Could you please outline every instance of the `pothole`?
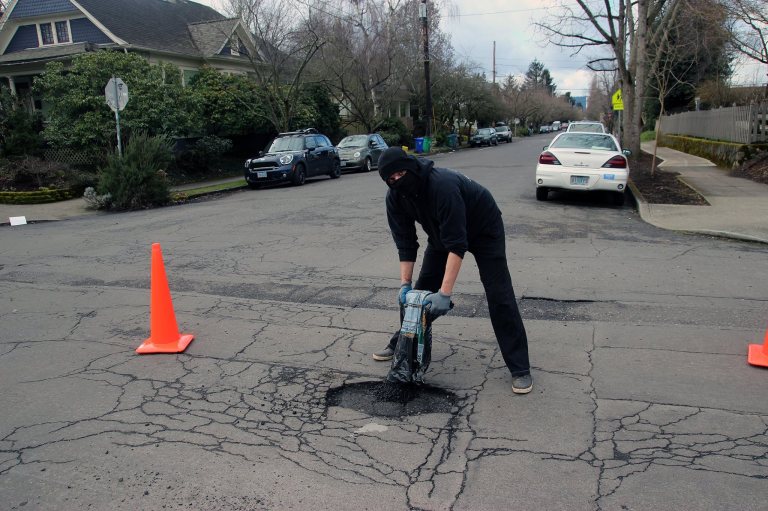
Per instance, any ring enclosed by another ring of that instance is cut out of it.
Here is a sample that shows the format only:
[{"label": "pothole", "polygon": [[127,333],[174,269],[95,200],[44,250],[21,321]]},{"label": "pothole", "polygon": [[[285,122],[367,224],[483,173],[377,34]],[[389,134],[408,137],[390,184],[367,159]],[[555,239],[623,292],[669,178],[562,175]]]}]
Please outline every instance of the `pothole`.
[{"label": "pothole", "polygon": [[329,390],[326,396],[326,406],[336,406],[355,410],[373,416],[398,417],[436,413],[454,413],[458,410],[455,408],[459,398],[454,393],[444,389],[427,385],[405,385],[374,381],[349,384]]}]

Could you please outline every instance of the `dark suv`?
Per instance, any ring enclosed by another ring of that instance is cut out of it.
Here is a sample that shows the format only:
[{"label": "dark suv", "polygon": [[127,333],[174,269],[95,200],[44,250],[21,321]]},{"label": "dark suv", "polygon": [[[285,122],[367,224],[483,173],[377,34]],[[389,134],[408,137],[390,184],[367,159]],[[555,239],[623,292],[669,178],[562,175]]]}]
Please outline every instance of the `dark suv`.
[{"label": "dark suv", "polygon": [[337,149],[332,145],[329,139],[312,128],[308,128],[300,131],[281,133],[273,140],[265,152],[260,152],[258,158],[248,159],[245,163],[245,178],[250,188],[257,188],[265,184],[271,184],[288,181],[297,186],[303,185],[307,178],[322,175],[327,175],[334,180],[341,175],[340,160]]}]

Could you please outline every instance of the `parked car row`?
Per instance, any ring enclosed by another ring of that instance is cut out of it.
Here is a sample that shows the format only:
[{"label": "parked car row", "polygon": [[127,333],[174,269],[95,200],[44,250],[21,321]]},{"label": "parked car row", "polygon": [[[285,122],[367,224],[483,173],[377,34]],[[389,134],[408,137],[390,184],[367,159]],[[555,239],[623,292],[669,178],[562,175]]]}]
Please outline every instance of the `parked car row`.
[{"label": "parked car row", "polygon": [[376,167],[380,155],[388,146],[379,134],[355,135],[344,138],[337,146],[333,146],[329,139],[313,128],[308,128],[303,130],[278,134],[265,151],[260,151],[257,157],[246,160],[244,174],[248,186],[255,189],[264,185],[289,182],[297,186],[303,185],[308,177],[327,175],[333,180],[341,176],[341,169],[369,171]]},{"label": "parked car row", "polygon": [[501,141],[511,143],[513,139],[513,133],[509,126],[502,124],[495,127],[483,128],[477,129],[475,133],[469,138],[469,143],[470,147],[489,145],[487,146],[496,145]]}]

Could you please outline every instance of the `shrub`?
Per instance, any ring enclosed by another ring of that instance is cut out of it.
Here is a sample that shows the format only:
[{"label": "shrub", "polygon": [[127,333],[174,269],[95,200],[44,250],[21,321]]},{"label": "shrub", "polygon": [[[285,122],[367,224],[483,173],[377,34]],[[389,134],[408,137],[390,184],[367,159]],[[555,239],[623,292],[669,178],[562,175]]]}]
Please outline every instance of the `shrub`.
[{"label": "shrub", "polygon": [[649,131],[646,131],[642,132],[640,138],[642,142],[655,141],[656,136],[656,132],[653,130]]},{"label": "shrub", "polygon": [[64,189],[56,189],[42,188],[35,191],[0,191],[0,203],[7,204],[37,204],[53,202],[65,200],[72,198],[72,191]]},{"label": "shrub", "polygon": [[381,121],[376,127],[375,131],[379,132],[389,146],[396,146],[409,144],[411,139],[408,130],[401,120],[395,117],[390,117]]},{"label": "shrub", "polygon": [[109,194],[99,195],[93,187],[87,187],[83,194],[83,198],[85,201],[88,209],[108,209],[111,204],[111,195]]},{"label": "shrub", "polygon": [[99,180],[98,191],[100,195],[111,194],[111,207],[117,209],[134,209],[166,204],[169,200],[169,191],[166,170],[172,158],[171,141],[164,135],[151,137],[144,133],[134,133],[127,144],[122,158],[116,153],[110,156]]},{"label": "shrub", "polygon": [[189,175],[206,175],[218,173],[221,169],[222,159],[222,155],[232,150],[233,144],[232,140],[211,135],[203,137],[198,140],[189,148],[176,153],[176,155],[172,163],[170,173],[173,178],[184,178]]},{"label": "shrub", "polygon": [[24,156],[0,160],[0,189],[7,190],[35,190],[41,188],[69,188],[70,168],[65,164],[48,161],[32,156]]},{"label": "shrub", "polygon": [[203,137],[197,142],[195,147],[198,152],[212,161],[216,161],[221,155],[231,150],[233,145],[231,140],[211,135]]}]

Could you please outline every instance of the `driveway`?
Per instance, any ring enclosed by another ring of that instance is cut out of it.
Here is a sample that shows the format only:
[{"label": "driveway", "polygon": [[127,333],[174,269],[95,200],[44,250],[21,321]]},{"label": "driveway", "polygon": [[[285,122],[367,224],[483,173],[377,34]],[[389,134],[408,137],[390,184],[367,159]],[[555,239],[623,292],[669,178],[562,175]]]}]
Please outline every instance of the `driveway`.
[{"label": "driveway", "polygon": [[[397,323],[398,263],[384,213],[385,187],[376,173],[343,175],[339,180],[317,179],[303,186],[241,191],[215,200],[134,213],[101,215],[0,230],[0,498],[5,509],[453,509],[457,510],[532,509],[765,509],[768,472],[768,371],[746,365],[747,344],[761,342],[767,325],[768,249],[762,245],[668,232],[644,223],[630,207],[614,207],[606,197],[554,194],[546,204],[535,201],[534,160],[551,134],[509,144],[437,156],[436,163],[458,169],[493,191],[504,214],[510,270],[528,332],[535,387],[530,395],[516,396],[495,342],[475,262],[468,254],[453,296],[457,309],[434,324],[433,362],[427,375],[432,388],[407,406],[384,405],[365,389],[385,376],[389,366],[371,360],[370,353],[383,347]],[[151,242],[161,242],[180,329],[197,336],[184,354],[138,356],[133,351],[149,334],[149,256]]]}]

